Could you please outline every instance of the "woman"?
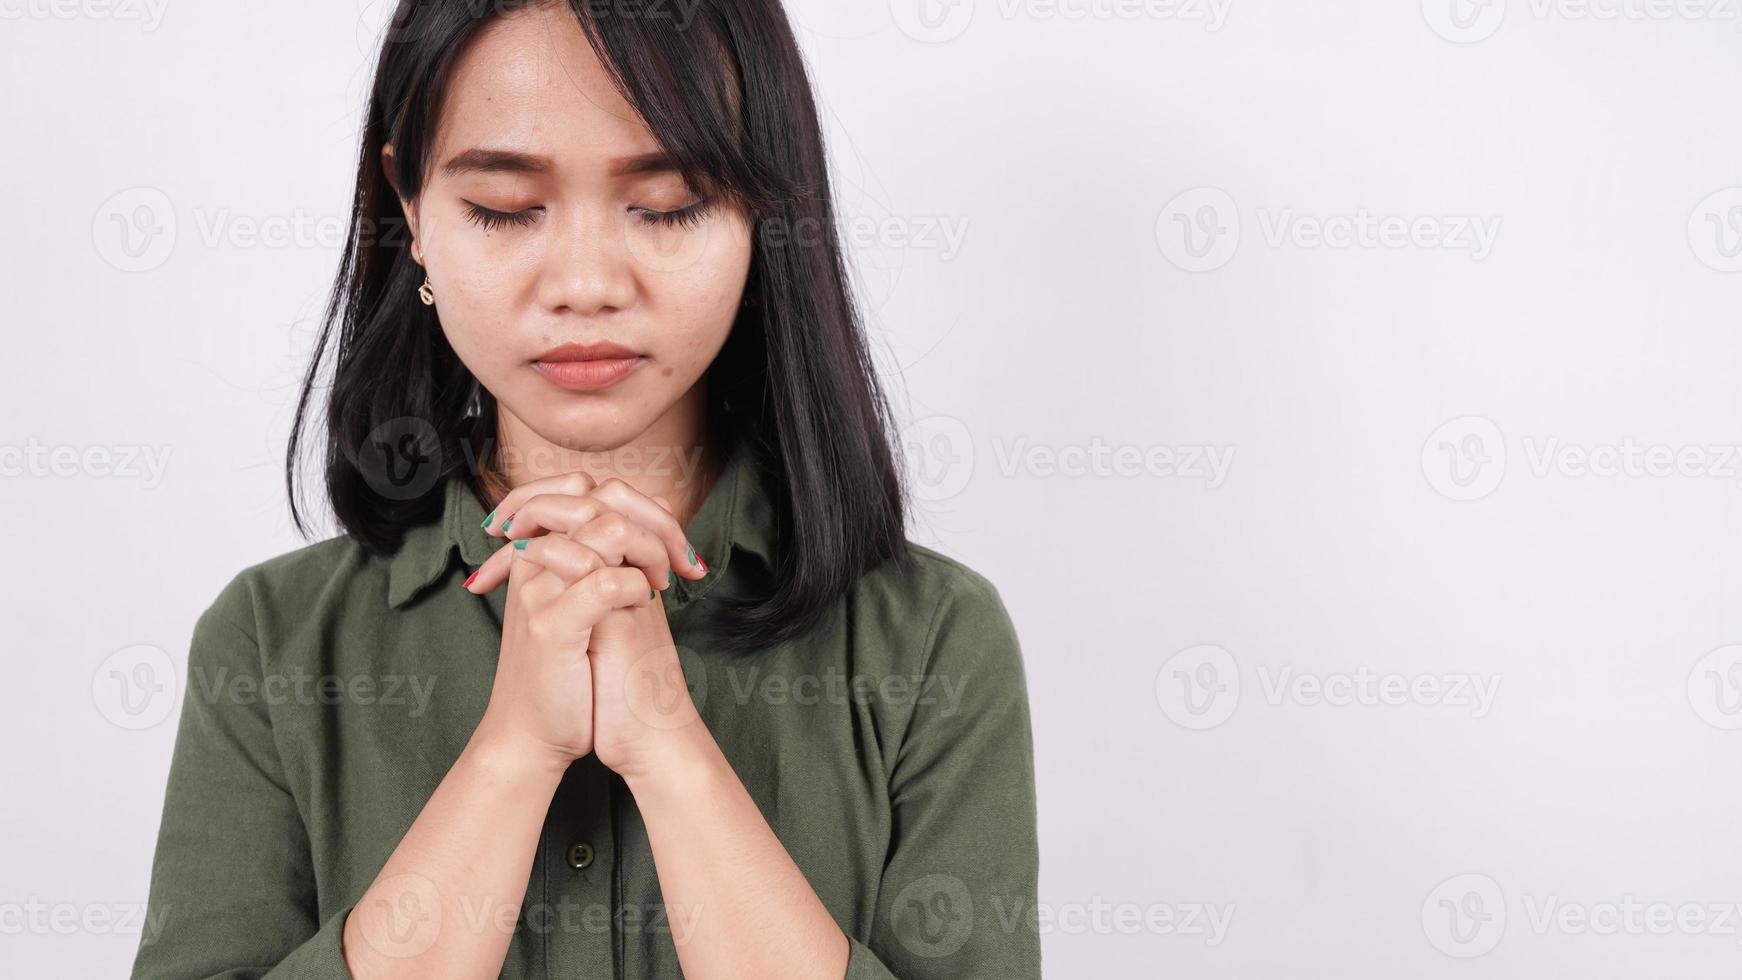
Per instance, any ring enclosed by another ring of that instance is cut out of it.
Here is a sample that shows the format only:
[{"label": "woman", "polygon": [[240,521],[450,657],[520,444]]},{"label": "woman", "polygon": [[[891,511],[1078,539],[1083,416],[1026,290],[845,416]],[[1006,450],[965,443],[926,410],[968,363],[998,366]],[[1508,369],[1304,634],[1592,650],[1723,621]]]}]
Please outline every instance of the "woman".
[{"label": "woman", "polygon": [[[888,416],[844,282],[817,118],[791,31],[775,0],[490,4],[405,1],[382,49],[366,124],[351,239],[297,413],[300,432],[326,350],[333,348],[326,492],[347,533],[244,569],[198,620],[152,879],[149,918],[134,977],[1014,978],[1039,976],[1036,821],[1030,723],[1018,642],[996,589],[973,570],[907,540]],[[296,512],[294,433],[287,476]]]}]

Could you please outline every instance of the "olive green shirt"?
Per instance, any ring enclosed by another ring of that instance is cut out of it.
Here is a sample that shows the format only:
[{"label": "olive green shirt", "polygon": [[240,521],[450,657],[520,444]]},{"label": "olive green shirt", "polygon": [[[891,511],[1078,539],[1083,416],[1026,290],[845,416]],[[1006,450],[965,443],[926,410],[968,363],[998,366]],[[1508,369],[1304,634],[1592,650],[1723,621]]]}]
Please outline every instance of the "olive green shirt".
[{"label": "olive green shirt", "polygon": [[[974,570],[917,544],[914,571],[887,564],[864,575],[804,638],[744,655],[711,654],[704,606],[769,582],[776,524],[763,470],[735,452],[686,531],[710,572],[662,593],[684,674],[706,725],[786,850],[850,940],[849,980],[1024,980],[1041,976],[1037,910],[1038,843],[1031,724],[1019,642],[998,591]],[[465,746],[489,701],[507,586],[476,597],[459,583],[503,543],[480,529],[485,509],[458,477],[451,478],[441,520],[413,529],[392,557],[369,556],[349,535],[322,541],[242,570],[197,620],[151,879],[147,921],[162,923],[142,937],[131,976],[145,980],[262,977],[349,978],[340,947],[344,921]],[[500,976],[584,980],[682,977],[673,938],[686,924],[668,920],[645,824],[624,780],[588,754],[568,767],[545,817],[524,902]]]}]

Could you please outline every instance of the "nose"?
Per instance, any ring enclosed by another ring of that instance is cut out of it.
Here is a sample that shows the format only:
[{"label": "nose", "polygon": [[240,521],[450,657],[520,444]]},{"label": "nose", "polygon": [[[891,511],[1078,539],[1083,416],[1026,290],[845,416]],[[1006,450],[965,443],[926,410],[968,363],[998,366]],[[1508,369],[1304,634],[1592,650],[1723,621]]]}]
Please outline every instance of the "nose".
[{"label": "nose", "polygon": [[569,209],[553,226],[541,267],[537,299],[549,312],[596,316],[625,308],[633,302],[637,284],[632,261],[620,223],[614,224],[608,207],[584,206]]}]

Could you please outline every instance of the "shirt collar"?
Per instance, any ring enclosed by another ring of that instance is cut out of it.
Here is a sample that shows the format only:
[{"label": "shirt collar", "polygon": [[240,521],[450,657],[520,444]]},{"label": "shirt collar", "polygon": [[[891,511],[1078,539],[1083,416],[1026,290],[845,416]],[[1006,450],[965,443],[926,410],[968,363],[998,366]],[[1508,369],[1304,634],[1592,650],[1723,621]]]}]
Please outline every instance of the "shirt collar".
[{"label": "shirt collar", "polygon": [[[703,595],[726,576],[736,554],[743,551],[773,571],[775,544],[775,511],[769,490],[767,470],[747,445],[742,444],[731,452],[724,468],[686,529],[687,538],[708,565],[707,577],[695,582],[679,576],[676,586],[665,595],[665,608],[674,610]],[[445,480],[443,512],[439,520],[409,529],[400,547],[390,558],[387,602],[394,608],[404,606],[448,572],[456,549],[467,567],[476,568],[500,548],[504,539],[489,536],[481,527],[486,509],[469,487],[463,473],[456,471]]]}]

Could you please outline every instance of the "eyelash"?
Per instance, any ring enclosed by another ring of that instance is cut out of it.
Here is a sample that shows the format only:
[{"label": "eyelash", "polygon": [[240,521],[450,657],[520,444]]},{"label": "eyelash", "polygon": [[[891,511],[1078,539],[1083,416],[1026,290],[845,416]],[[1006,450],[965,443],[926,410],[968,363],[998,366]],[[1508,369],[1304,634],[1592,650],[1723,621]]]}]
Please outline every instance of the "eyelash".
[{"label": "eyelash", "polygon": [[[707,216],[713,204],[712,198],[704,198],[695,204],[670,212],[663,212],[642,208],[633,209],[646,224],[670,227],[693,227]],[[466,201],[466,217],[487,232],[505,224],[524,227],[535,221],[539,207],[515,212],[502,212]]]},{"label": "eyelash", "polygon": [[504,223],[520,226],[530,225],[535,219],[537,208],[523,210],[516,212],[501,212],[467,201],[467,218],[477,224],[487,232]]},{"label": "eyelash", "polygon": [[662,212],[639,208],[634,209],[647,224],[669,227],[692,227],[702,221],[708,214],[713,204],[712,198],[703,198],[694,204],[671,212]]}]

